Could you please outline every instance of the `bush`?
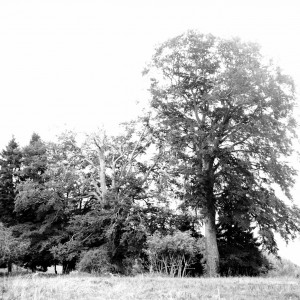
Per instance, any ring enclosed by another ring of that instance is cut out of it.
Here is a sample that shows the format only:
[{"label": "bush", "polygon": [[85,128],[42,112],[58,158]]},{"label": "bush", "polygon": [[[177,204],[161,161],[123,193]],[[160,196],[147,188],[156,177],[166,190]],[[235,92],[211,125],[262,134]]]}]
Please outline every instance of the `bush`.
[{"label": "bush", "polygon": [[78,264],[78,270],[84,272],[93,273],[97,273],[101,274],[110,272],[114,272],[115,267],[110,262],[110,258],[109,258],[107,250],[103,247],[95,249],[91,250],[90,250],[84,253]]},{"label": "bush", "polygon": [[129,257],[122,260],[122,264],[124,268],[124,273],[126,276],[135,275],[139,274],[144,272],[144,268],[142,259],[138,258],[135,258]]},{"label": "bush", "polygon": [[278,258],[273,255],[268,255],[266,256],[272,267],[271,271],[268,272],[268,276],[271,277],[294,277],[298,278],[300,275],[300,266],[297,265],[286,259],[282,259]]},{"label": "bush", "polygon": [[156,232],[154,235],[148,237],[147,244],[148,248],[146,252],[147,253],[150,265],[149,267],[152,271],[161,273],[165,273],[170,275],[179,277],[186,276],[189,268],[194,261],[197,256],[203,252],[204,246],[203,239],[197,239],[191,236],[190,231],[183,232],[177,231],[172,235],[168,235],[164,236],[161,234]]},{"label": "bush", "polygon": [[16,263],[20,261],[23,257],[27,250],[29,246],[29,242],[26,240],[18,239],[14,237],[11,228],[9,228],[5,227],[0,221],[0,265],[4,265],[8,267],[10,273],[11,271],[11,266],[13,262]]}]

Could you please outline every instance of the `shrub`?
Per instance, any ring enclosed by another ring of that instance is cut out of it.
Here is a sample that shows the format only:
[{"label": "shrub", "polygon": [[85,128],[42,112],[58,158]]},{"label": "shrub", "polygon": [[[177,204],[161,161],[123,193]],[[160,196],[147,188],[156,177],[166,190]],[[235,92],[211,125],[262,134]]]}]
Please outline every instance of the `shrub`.
[{"label": "shrub", "polygon": [[197,239],[192,237],[190,231],[183,232],[177,231],[172,235],[168,235],[164,236],[160,233],[156,232],[151,236],[148,237],[147,244],[148,248],[146,252],[148,256],[150,267],[149,265],[150,270],[156,272],[170,274],[168,275],[181,277],[182,276],[186,276],[190,266],[194,261],[197,255],[203,252],[204,248],[203,238]]},{"label": "shrub", "polygon": [[268,276],[271,277],[295,277],[299,278],[300,274],[300,266],[297,265],[286,259],[282,259],[278,258],[273,255],[266,255],[266,257],[270,263],[272,267],[271,271],[268,272]]},{"label": "shrub", "polygon": [[84,253],[81,258],[78,264],[78,270],[84,272],[93,273],[97,273],[101,274],[114,271],[114,265],[111,264],[110,261],[107,250],[103,247],[101,247],[96,249],[90,250]]},{"label": "shrub", "polygon": [[126,276],[131,275],[136,275],[144,272],[144,268],[142,259],[138,258],[135,258],[129,257],[122,260],[122,264],[124,269],[124,272],[123,272]]},{"label": "shrub", "polygon": [[20,261],[18,260],[21,260],[29,246],[29,242],[26,240],[18,239],[14,237],[11,229],[6,227],[0,222],[0,265],[4,265],[8,267],[10,273],[11,271],[11,267],[13,262],[16,263]]}]

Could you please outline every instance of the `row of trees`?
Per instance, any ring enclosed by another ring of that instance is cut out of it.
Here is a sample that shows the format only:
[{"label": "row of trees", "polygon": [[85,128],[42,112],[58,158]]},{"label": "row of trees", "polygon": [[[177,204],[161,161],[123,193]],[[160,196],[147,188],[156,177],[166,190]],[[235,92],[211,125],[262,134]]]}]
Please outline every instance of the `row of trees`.
[{"label": "row of trees", "polygon": [[194,32],[187,33],[167,41],[157,48],[152,61],[143,74],[151,79],[150,91],[151,97],[149,112],[134,122],[123,124],[123,133],[117,136],[107,136],[104,131],[89,135],[82,145],[78,145],[75,133],[62,133],[57,142],[45,143],[34,133],[28,146],[20,148],[14,138],[1,153],[0,170],[0,206],[1,236],[10,232],[11,239],[26,249],[16,256],[1,256],[9,264],[14,259],[34,270],[38,267],[45,269],[51,265],[62,264],[65,272],[78,265],[80,269],[128,273],[141,268],[153,269],[179,275],[189,274],[241,274],[256,275],[268,269],[268,263],[263,256],[262,251],[278,252],[274,234],[277,230],[285,240],[295,237],[300,228],[300,212],[298,207],[289,205],[276,195],[275,188],[280,188],[291,201],[290,189],[294,182],[295,170],[284,161],[293,151],[291,140],[295,137],[296,123],[292,115],[295,99],[293,81],[271,64],[265,64],[257,45],[243,43],[239,40],[224,40]]}]

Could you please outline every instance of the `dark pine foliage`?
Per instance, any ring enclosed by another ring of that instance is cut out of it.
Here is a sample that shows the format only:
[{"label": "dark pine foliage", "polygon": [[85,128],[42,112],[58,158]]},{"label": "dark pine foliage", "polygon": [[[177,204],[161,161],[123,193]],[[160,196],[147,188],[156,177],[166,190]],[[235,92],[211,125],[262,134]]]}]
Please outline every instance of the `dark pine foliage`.
[{"label": "dark pine foliage", "polygon": [[254,238],[252,230],[244,230],[236,224],[219,224],[217,233],[220,256],[220,276],[257,276],[265,273],[272,268],[260,249],[260,244],[256,238]]},{"label": "dark pine foliage", "polygon": [[8,226],[12,226],[16,221],[16,216],[14,212],[15,199],[16,195],[16,185],[19,181],[19,172],[21,164],[22,154],[20,149],[17,143],[14,138],[8,143],[6,149],[1,152],[0,157],[0,222]]}]

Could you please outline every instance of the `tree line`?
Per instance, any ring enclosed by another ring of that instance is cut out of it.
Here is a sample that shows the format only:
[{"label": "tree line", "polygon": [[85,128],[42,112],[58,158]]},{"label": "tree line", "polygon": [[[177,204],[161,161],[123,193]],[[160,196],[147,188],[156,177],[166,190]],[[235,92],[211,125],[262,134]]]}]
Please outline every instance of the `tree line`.
[{"label": "tree line", "polygon": [[158,45],[151,61],[143,73],[150,81],[149,110],[136,120],[122,125],[122,133],[110,137],[103,130],[87,136],[84,142],[79,144],[75,132],[65,132],[54,142],[44,142],[38,134],[33,134],[27,146],[21,148],[14,137],[0,154],[0,259],[9,269],[13,262],[34,270],[61,264],[65,273],[75,268],[91,272],[116,272],[127,274],[145,271],[165,272],[174,276],[223,275],[258,275],[266,272],[272,267],[263,253],[270,252],[276,255],[278,249],[273,233],[277,232],[287,241],[295,237],[300,228],[300,212],[297,206],[277,196],[276,189],[280,189],[288,200],[292,201],[291,192],[296,172],[286,160],[293,152],[292,142],[296,135],[296,122],[293,116],[295,93],[293,80],[261,55],[258,45],[234,39],[227,40],[190,31]]}]

